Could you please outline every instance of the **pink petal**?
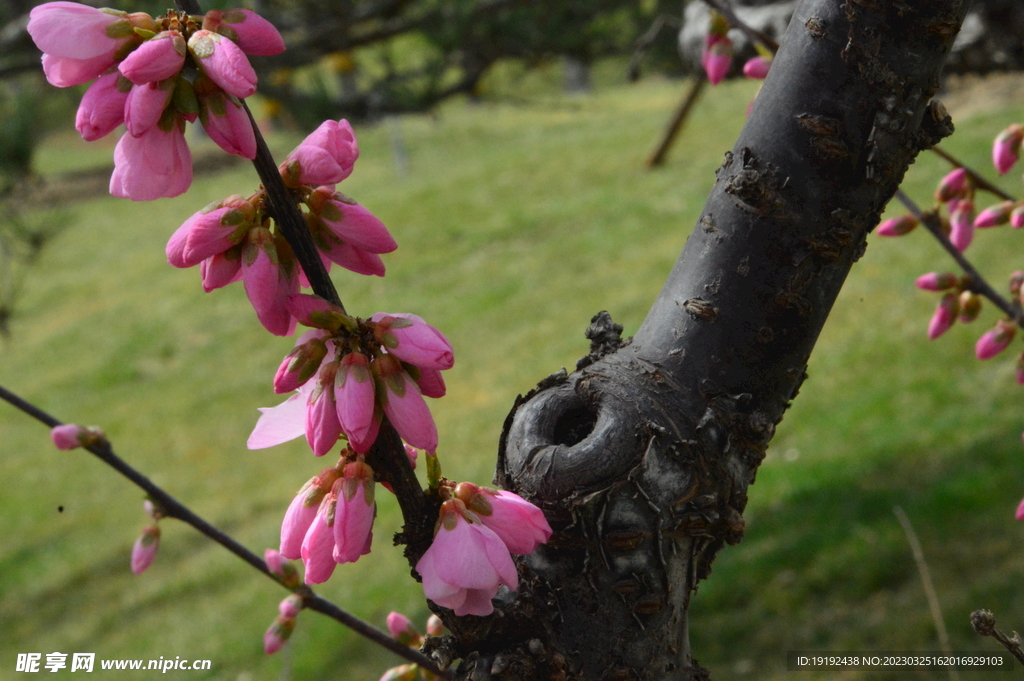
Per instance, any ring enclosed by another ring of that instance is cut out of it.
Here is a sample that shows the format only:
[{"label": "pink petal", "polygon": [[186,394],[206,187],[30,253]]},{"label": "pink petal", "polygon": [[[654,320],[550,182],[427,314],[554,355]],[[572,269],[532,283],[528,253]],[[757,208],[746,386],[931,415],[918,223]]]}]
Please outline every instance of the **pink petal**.
[{"label": "pink petal", "polygon": [[126,133],[121,139],[114,151],[115,170],[111,178],[110,191],[112,195],[137,201],[153,200],[157,198],[178,196],[187,190],[192,180],[191,155],[183,134],[183,122],[173,122],[170,131],[163,130],[159,125],[151,128],[138,138]]},{"label": "pink petal", "polygon": [[100,77],[89,87],[81,101],[76,116],[75,127],[85,141],[94,141],[107,135],[124,121],[125,104],[129,95],[128,89],[123,91],[118,82],[123,78],[117,71]]},{"label": "pink petal", "polygon": [[338,201],[329,201],[330,210],[325,210],[321,216],[326,226],[342,241],[365,251],[377,254],[394,252],[398,246],[384,224],[364,207],[358,204],[351,204]]},{"label": "pink petal", "polygon": [[256,74],[244,53],[234,42],[218,34],[205,30],[200,30],[193,34],[188,41],[188,48],[204,72],[211,80],[228,93],[242,99],[251,95],[256,91],[257,78]]},{"label": "pink petal", "polygon": [[56,57],[45,53],[42,57],[42,65],[47,81],[57,87],[69,87],[82,84],[98,77],[115,63],[114,57],[107,55],[102,55],[87,59],[78,59],[63,57]]},{"label": "pink petal", "polygon": [[[257,148],[253,126],[243,108],[222,95],[201,99],[200,119],[205,130],[212,140],[228,153],[250,159],[255,159]],[[220,101],[213,101],[216,97]]]},{"label": "pink petal", "polygon": [[258,408],[262,414],[247,441],[247,448],[252,449],[261,449],[289,441],[305,434],[305,424],[308,393],[300,390],[275,408]]},{"label": "pink petal", "polygon": [[160,87],[159,83],[153,82],[142,85],[135,85],[130,92],[125,105],[124,114],[126,126],[131,134],[137,137],[148,131],[157,124],[170,101],[174,88]]},{"label": "pink petal", "polygon": [[[232,40],[248,55],[259,56],[269,56],[279,54],[285,50],[284,42],[278,30],[267,20],[250,10],[242,9],[233,9],[225,11],[211,11],[206,14],[207,21],[213,18],[219,21],[220,25],[216,30]],[[209,28],[205,21],[204,28]]]},{"label": "pink petal", "polygon": [[58,57],[78,59],[88,59],[104,55],[112,55],[122,41],[109,36],[108,31],[113,23],[122,22],[127,26],[126,18],[74,2],[49,2],[33,8],[29,15],[27,30],[38,48],[43,52]]},{"label": "pink petal", "polygon": [[162,81],[178,74],[184,65],[186,44],[181,34],[176,31],[164,31],[141,45],[132,52],[119,64],[118,68],[124,76],[137,85],[158,81]]},{"label": "pink petal", "polygon": [[305,575],[304,580],[306,584],[317,584],[325,582],[332,574],[337,564],[333,559],[334,541],[333,528],[327,525],[326,517],[329,507],[336,503],[336,496],[332,491],[322,501],[316,516],[305,536],[302,543],[300,552],[305,568]]}]

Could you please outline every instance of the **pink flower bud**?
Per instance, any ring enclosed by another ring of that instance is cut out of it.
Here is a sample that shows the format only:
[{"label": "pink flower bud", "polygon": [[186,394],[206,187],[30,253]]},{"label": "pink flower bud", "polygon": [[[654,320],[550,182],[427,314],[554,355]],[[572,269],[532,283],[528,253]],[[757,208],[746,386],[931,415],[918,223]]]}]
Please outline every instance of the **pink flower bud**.
[{"label": "pink flower bud", "polygon": [[69,450],[77,448],[84,444],[83,440],[88,434],[87,430],[75,424],[64,424],[51,429],[50,435],[54,445],[60,450]]},{"label": "pink flower bud", "polygon": [[329,260],[357,274],[383,276],[385,272],[385,267],[383,262],[377,254],[370,253],[346,243],[331,244],[330,250],[323,253]]},{"label": "pink flower bud", "polygon": [[880,223],[876,229],[876,234],[887,237],[900,236],[905,235],[917,227],[919,223],[917,219],[914,215],[906,215],[895,218],[891,218]]},{"label": "pink flower bud", "polygon": [[305,568],[305,576],[304,580],[306,584],[317,584],[325,582],[331,576],[337,564],[333,557],[334,543],[333,525],[337,501],[337,491],[340,485],[336,482],[331,491],[323,499],[315,517],[304,538],[301,547],[301,555]]},{"label": "pink flower bud", "polygon": [[207,259],[200,264],[200,273],[202,278],[203,288],[207,293],[242,279],[241,258],[241,246],[236,247]]},{"label": "pink flower bud", "polygon": [[963,291],[960,295],[959,303],[960,307],[959,321],[962,323],[972,323],[979,315],[982,307],[981,298],[977,295],[970,291]]},{"label": "pink flower bud", "polygon": [[532,553],[539,545],[547,542],[551,535],[552,531],[541,509],[514,493],[479,487],[470,483],[460,483],[455,490],[455,495],[466,503],[467,508],[477,514],[483,524],[495,532],[508,548],[510,553],[524,555]]},{"label": "pink flower bud", "polygon": [[110,56],[133,34],[126,13],[113,10],[101,10],[74,2],[49,2],[33,8],[29,15],[27,30],[38,48],[45,53],[59,58],[88,59],[103,56]]},{"label": "pink flower bud", "polygon": [[207,77],[228,93],[242,99],[251,95],[256,91],[257,78],[256,74],[244,53],[235,43],[221,35],[207,30],[199,30],[189,38],[188,48]]},{"label": "pink flower bud", "polygon": [[956,286],[958,279],[956,275],[951,273],[929,273],[919,276],[915,282],[918,288],[929,291],[942,291]]},{"label": "pink flower bud", "polygon": [[757,56],[747,61],[743,68],[743,73],[747,78],[756,79],[765,79],[770,69],[772,59],[762,56]]},{"label": "pink flower bud", "polygon": [[313,328],[336,331],[344,325],[352,323],[341,308],[317,295],[303,294],[294,294],[287,297],[286,305],[290,314],[297,319],[299,323]]},{"label": "pink flower bud", "polygon": [[122,74],[136,85],[165,80],[177,75],[183,67],[186,53],[186,43],[179,31],[163,31],[141,45],[124,59],[118,67]]},{"label": "pink flower bud", "polygon": [[440,398],[445,396],[446,392],[446,385],[442,376],[439,370],[426,368],[419,368],[420,375],[416,380],[423,396],[433,398]]},{"label": "pink flower bud", "polygon": [[959,201],[951,216],[951,231],[949,237],[952,244],[961,252],[965,251],[972,242],[974,234],[974,202],[966,198]]},{"label": "pink flower bud", "polygon": [[336,200],[324,202],[319,214],[325,225],[335,237],[346,243],[368,252],[377,254],[394,252],[397,248],[397,244],[383,223],[374,216],[364,207],[356,203],[349,203]]},{"label": "pink flower bud", "polygon": [[285,394],[297,389],[304,384],[318,372],[328,352],[327,346],[323,339],[326,333],[320,330],[312,330],[300,336],[294,349],[283,360],[275,376],[273,384],[275,393],[280,394]]},{"label": "pink flower bud", "polygon": [[294,619],[301,611],[304,607],[303,598],[297,594],[291,594],[279,603],[279,612],[282,617],[290,618]]},{"label": "pink flower bud", "polygon": [[991,358],[1003,351],[1012,340],[1016,333],[1016,325],[1009,321],[1005,320],[999,320],[994,328],[987,332],[977,341],[975,349],[978,360],[986,360]]},{"label": "pink flower bud", "polygon": [[252,160],[256,157],[257,147],[253,125],[242,106],[229,99],[221,90],[210,95],[199,97],[200,108],[199,116],[204,129],[213,141],[228,153]]},{"label": "pink flower bud", "polygon": [[975,219],[973,225],[977,228],[986,228],[1005,224],[1010,220],[1010,215],[1016,204],[1012,201],[1006,201],[984,209]]},{"label": "pink flower bud", "polygon": [[294,184],[321,185],[332,185],[342,181],[349,176],[358,157],[358,146],[350,124],[345,119],[338,121],[325,121],[298,146],[286,159],[281,167],[282,175],[286,177],[286,181]]},{"label": "pink flower bud", "polygon": [[296,625],[296,619],[280,616],[273,623],[264,634],[264,649],[266,654],[273,654],[279,651],[284,645],[290,637]]},{"label": "pink flower bud", "polygon": [[388,352],[402,361],[418,367],[442,370],[450,369],[454,363],[453,350],[449,342],[436,328],[428,324],[420,317],[407,313],[381,313],[371,315],[371,321],[376,322],[375,337],[386,347]]},{"label": "pink flower bud", "polygon": [[946,175],[939,183],[936,193],[936,200],[944,203],[966,196],[969,190],[969,178],[966,170],[963,167],[955,169]]},{"label": "pink flower bud", "polygon": [[253,225],[256,209],[252,204],[237,194],[220,202],[208,206],[191,217],[185,224],[189,226],[181,256],[181,261],[187,268],[228,250],[241,243]]},{"label": "pink flower bud", "polygon": [[329,452],[337,443],[342,432],[342,428],[335,399],[333,386],[339,362],[335,361],[322,366],[317,380],[310,395],[306,413],[306,422],[305,431],[308,444],[317,456],[322,456]]},{"label": "pink flower bud", "polygon": [[139,201],[153,200],[162,197],[174,197],[186,192],[192,182],[192,163],[190,151],[184,137],[184,121],[176,117],[171,120],[169,129],[165,130],[162,124],[153,127],[139,137],[126,133],[116,146],[114,154],[115,168],[110,181],[110,193],[114,196]]},{"label": "pink flower bud", "polygon": [[1007,173],[1017,161],[1019,157],[1021,144],[1024,139],[1024,127],[1017,125],[1011,125],[1000,133],[995,139],[992,152],[993,163],[1000,175]]},{"label": "pink flower bud", "polygon": [[437,615],[433,614],[427,620],[426,630],[429,635],[434,636],[441,636],[444,632],[444,625],[440,618]]},{"label": "pink flower bud", "polygon": [[418,649],[422,644],[422,636],[412,624],[408,617],[398,612],[391,612],[387,618],[387,625],[390,635],[401,643],[408,646]]},{"label": "pink flower bud", "polygon": [[288,296],[297,293],[299,289],[295,263],[286,243],[281,239],[275,240],[266,227],[255,227],[250,230],[242,255],[242,276],[247,296],[264,328],[274,335],[289,336],[295,331],[296,321],[287,310],[286,301]]},{"label": "pink flower bud", "polygon": [[459,499],[449,499],[442,504],[436,533],[433,542],[418,562],[415,569],[422,577],[425,596],[440,606],[454,609],[456,616],[473,615],[484,616],[493,613],[492,599],[502,583],[514,591],[518,586],[518,575],[505,544],[494,532],[479,522],[469,520],[465,505]]},{"label": "pink flower bud", "polygon": [[94,141],[107,135],[124,121],[125,106],[132,84],[117,71],[100,77],[89,87],[81,101],[76,116],[75,127],[85,141]]},{"label": "pink flower bud", "polygon": [[732,63],[732,42],[727,36],[710,34],[705,38],[705,47],[702,53],[701,61],[709,82],[713,85],[719,84],[727,75]]},{"label": "pink flower bud", "polygon": [[241,9],[221,10],[211,10],[206,13],[203,24],[204,29],[217,32],[236,43],[245,54],[256,56],[269,56],[278,54],[286,50],[283,40],[277,29],[268,21],[250,10]]},{"label": "pink flower bud", "polygon": [[413,664],[404,664],[389,669],[380,677],[379,681],[419,681],[421,678],[419,665]]},{"label": "pink flower bud", "polygon": [[394,357],[386,355],[374,360],[374,366],[384,386],[383,407],[385,413],[403,440],[417,448],[432,452],[436,451],[438,439],[436,427],[417,385],[409,376]]},{"label": "pink flower bud", "polygon": [[1016,382],[1020,385],[1024,385],[1024,353],[1018,358],[1016,366],[1015,375]]},{"label": "pink flower bud", "polygon": [[954,322],[959,311],[959,299],[957,293],[948,293],[943,296],[930,321],[928,328],[928,335],[929,339],[936,339],[948,330]]},{"label": "pink flower bud", "polygon": [[160,531],[159,527],[154,524],[145,528],[142,533],[133,546],[131,557],[131,569],[134,574],[140,574],[146,570],[152,563],[156,555],[159,543]]},{"label": "pink flower bud", "polygon": [[339,489],[334,524],[334,544],[333,557],[337,564],[355,562],[360,556],[369,554],[372,540],[372,528],[375,512],[373,470],[362,461],[346,464],[343,477],[339,482]]},{"label": "pink flower bud", "polygon": [[1018,270],[1011,274],[1009,281],[1009,290],[1012,295],[1019,296],[1022,286],[1024,286],[1024,271]]},{"label": "pink flower bud", "polygon": [[1016,520],[1021,521],[1019,520],[1024,520],[1024,500],[1022,500],[1018,506],[1015,515]]},{"label": "pink flower bud", "polygon": [[141,85],[136,85],[131,89],[125,105],[124,116],[127,129],[131,135],[138,137],[157,125],[171,100],[175,81],[169,80],[161,82],[154,82]]},{"label": "pink flower bud", "polygon": [[1024,227],[1024,203],[1016,207],[1011,211],[1010,218],[1010,222],[1011,226],[1018,229]]},{"label": "pink flower bud", "polygon": [[375,384],[370,370],[368,358],[360,352],[350,352],[343,357],[335,380],[334,391],[338,418],[352,448],[358,453],[368,452],[378,433],[380,422],[380,416],[376,409],[375,396]]},{"label": "pink flower bud", "polygon": [[337,468],[325,468],[320,474],[309,480],[292,500],[282,522],[281,533],[280,555],[292,560],[301,558],[301,547],[304,539],[317,514],[320,504],[339,476]]},{"label": "pink flower bud", "polygon": [[62,57],[56,57],[45,53],[41,59],[45,77],[49,83],[57,87],[70,87],[85,83],[98,77],[115,63],[114,58],[106,55],[102,55],[88,59],[77,59]]}]

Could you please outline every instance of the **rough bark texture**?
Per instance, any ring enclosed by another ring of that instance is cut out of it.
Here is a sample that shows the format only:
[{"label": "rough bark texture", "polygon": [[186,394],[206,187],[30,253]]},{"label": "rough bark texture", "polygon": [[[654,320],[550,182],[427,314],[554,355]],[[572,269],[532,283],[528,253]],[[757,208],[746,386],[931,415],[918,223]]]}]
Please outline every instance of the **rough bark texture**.
[{"label": "rough bark texture", "polygon": [[432,641],[430,649],[441,661],[462,657],[458,679],[705,679],[708,674],[692,659],[687,635],[687,608],[696,583],[708,575],[718,550],[741,539],[747,494],[775,427],[804,379],[807,359],[850,267],[864,251],[865,239],[917,153],[953,130],[941,106],[931,103],[941,66],[967,8],[960,0],[805,0],[797,10],[763,90],[733,151],[727,154],[702,216],[650,313],[631,343],[618,344],[609,319],[594,318],[592,352],[572,375],[555,374],[514,407],[502,439],[496,481],[545,507],[556,533],[550,542],[522,561],[521,589],[515,594],[500,592],[492,618],[458,617],[439,609],[454,635]]}]

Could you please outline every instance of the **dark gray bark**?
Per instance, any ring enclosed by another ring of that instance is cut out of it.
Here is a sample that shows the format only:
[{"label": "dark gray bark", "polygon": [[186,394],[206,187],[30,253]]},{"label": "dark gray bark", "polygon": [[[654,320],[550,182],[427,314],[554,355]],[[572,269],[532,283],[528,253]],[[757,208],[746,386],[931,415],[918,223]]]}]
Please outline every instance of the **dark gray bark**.
[{"label": "dark gray bark", "polygon": [[[915,156],[953,130],[941,105],[931,103],[941,67],[968,7],[959,0],[805,0],[798,8],[763,90],[733,151],[727,154],[699,222],[634,341],[567,375],[554,375],[514,407],[502,438],[496,481],[545,507],[556,533],[550,542],[522,561],[522,585],[516,594],[499,593],[495,616],[458,618],[440,609],[454,635],[431,644],[439,659],[463,657],[459,679],[701,679],[707,676],[690,654],[686,611],[696,583],[707,576],[717,551],[742,539],[748,490],[778,422],[803,381],[808,357],[850,268],[864,251],[866,238]],[[607,326],[595,321],[605,351],[616,345]]]}]

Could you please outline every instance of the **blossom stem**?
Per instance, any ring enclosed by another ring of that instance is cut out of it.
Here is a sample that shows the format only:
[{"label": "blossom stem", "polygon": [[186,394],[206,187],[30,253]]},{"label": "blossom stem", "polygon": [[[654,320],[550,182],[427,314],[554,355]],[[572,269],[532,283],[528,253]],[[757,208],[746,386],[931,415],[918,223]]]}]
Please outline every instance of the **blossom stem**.
[{"label": "blossom stem", "polygon": [[896,197],[926,228],[957,263],[970,280],[969,290],[988,299],[1020,327],[1024,329],[1024,312],[1019,301],[1011,302],[998,293],[985,279],[973,265],[952,243],[943,230],[940,221],[934,212],[925,213],[901,190],[897,190]]},{"label": "blossom stem", "polygon": [[[257,570],[281,585],[281,579],[269,571],[264,561],[230,536],[208,522],[154,483],[147,477],[116,455],[108,440],[100,438],[96,443],[85,447],[90,452],[148,494],[151,500],[160,507],[164,516],[175,518],[191,526],[228,550]],[[292,590],[301,596],[305,607],[327,616],[405,659],[418,665],[445,679],[454,678],[450,671],[441,671],[433,660],[419,652],[400,643],[388,634],[350,614],[331,602],[318,595],[306,585]],[[60,420],[0,385],[0,398],[52,429],[63,424]]]}]

